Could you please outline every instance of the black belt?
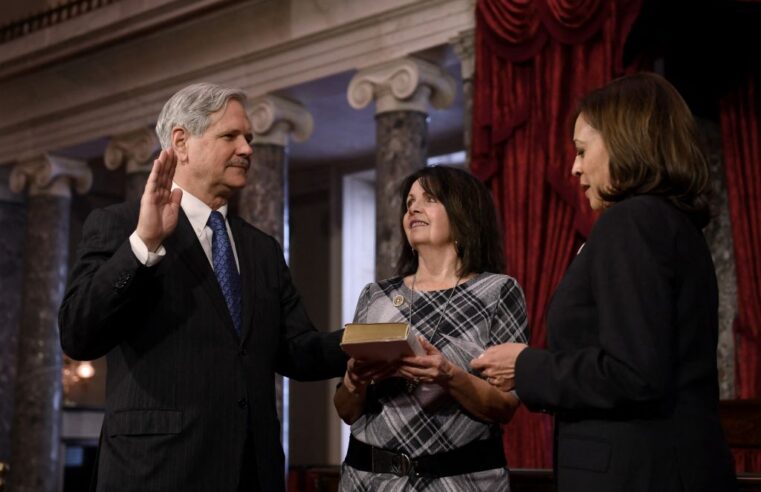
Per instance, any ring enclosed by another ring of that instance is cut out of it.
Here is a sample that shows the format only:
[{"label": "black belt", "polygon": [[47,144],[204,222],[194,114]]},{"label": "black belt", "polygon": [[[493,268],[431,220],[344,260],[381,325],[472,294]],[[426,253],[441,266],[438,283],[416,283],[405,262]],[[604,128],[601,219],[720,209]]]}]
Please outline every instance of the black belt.
[{"label": "black belt", "polygon": [[358,470],[375,473],[389,473],[401,476],[422,476],[434,478],[450,476],[476,472],[505,467],[506,463],[501,438],[493,438],[471,442],[462,447],[449,451],[428,455],[413,457],[405,453],[375,447],[357,440],[351,435],[345,463]]}]

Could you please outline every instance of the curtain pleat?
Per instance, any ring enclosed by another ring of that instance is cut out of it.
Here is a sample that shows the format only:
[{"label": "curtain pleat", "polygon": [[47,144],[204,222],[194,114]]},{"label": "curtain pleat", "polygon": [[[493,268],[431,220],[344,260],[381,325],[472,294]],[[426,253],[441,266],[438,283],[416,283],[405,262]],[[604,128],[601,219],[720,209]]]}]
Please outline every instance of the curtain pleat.
[{"label": "curtain pleat", "polygon": [[[722,99],[720,103],[720,120],[735,257],[737,281],[737,317],[734,325],[736,348],[736,385],[737,397],[743,399],[761,399],[761,120],[761,101],[759,91],[761,87],[761,76],[750,76],[742,85]],[[761,472],[761,452],[750,450],[734,450],[737,472]]]},{"label": "curtain pleat", "polygon": [[[552,293],[565,272],[583,236],[587,234],[595,217],[570,174],[574,151],[571,142],[571,114],[580,96],[629,70],[622,68],[621,57],[626,36],[640,9],[641,0],[480,0],[477,4],[476,53],[471,171],[490,185],[497,203],[505,233],[506,272],[515,277],[523,288],[527,300],[532,346],[546,347],[544,315]],[[550,467],[552,463],[552,425],[549,416],[529,413],[522,407],[506,427],[505,446],[509,467]]]}]

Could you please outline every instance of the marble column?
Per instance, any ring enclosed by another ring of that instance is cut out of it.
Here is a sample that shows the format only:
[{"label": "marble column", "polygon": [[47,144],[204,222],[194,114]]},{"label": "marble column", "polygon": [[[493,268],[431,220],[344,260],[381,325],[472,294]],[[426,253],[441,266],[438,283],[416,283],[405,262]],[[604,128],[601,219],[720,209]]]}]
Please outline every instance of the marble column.
[{"label": "marble column", "polygon": [[286,251],[288,242],[285,231],[287,220],[286,216],[288,159],[287,148],[290,135],[297,141],[304,141],[311,135],[313,124],[312,115],[298,103],[273,95],[266,95],[255,99],[251,103],[251,118],[253,133],[253,152],[246,186],[240,193],[238,201],[238,213],[246,220],[277,239]]},{"label": "marble column", "polygon": [[714,122],[698,119],[698,125],[709,162],[713,194],[711,198],[711,209],[714,217],[704,232],[713,258],[719,289],[719,338],[717,351],[720,397],[724,399],[732,399],[736,397],[735,382],[735,343],[733,325],[737,312],[737,290],[734,251],[722,150],[720,129]]},{"label": "marble column", "polygon": [[440,68],[423,60],[408,57],[364,69],[358,72],[349,83],[348,98],[350,105],[356,109],[361,109],[374,100],[376,107],[376,278],[387,278],[395,273],[401,235],[399,213],[402,203],[398,195],[398,188],[403,178],[426,165],[427,153],[427,107],[429,103],[435,108],[445,108],[453,102],[456,88],[454,80]]},{"label": "marble column", "polygon": [[[238,213],[243,219],[276,238],[282,246],[287,260],[288,256],[287,212],[288,192],[287,175],[288,169],[287,148],[290,135],[297,141],[304,141],[311,135],[313,127],[313,119],[310,113],[298,103],[273,95],[265,95],[252,100],[250,113],[253,135],[251,164],[247,176],[247,184],[240,192],[238,198]],[[280,376],[276,376],[277,411],[282,423],[289,419],[288,405],[284,405],[284,392],[288,393],[288,383]],[[282,439],[288,460],[289,436],[284,432],[288,427],[284,425]]]},{"label": "marble column", "polygon": [[473,79],[475,67],[474,32],[472,29],[460,33],[449,41],[461,63],[461,69],[463,96],[464,101],[463,128],[463,134],[464,144],[466,151],[466,162],[470,167],[470,152],[472,129],[473,86]]},{"label": "marble column", "polygon": [[126,173],[125,196],[127,200],[136,199],[140,197],[143,191],[152,166],[154,156],[160,148],[158,139],[153,129],[142,128],[134,131],[115,136],[111,139],[104,153],[104,164],[107,169],[115,170],[124,165]]},{"label": "marble column", "polygon": [[61,474],[60,451],[62,388],[62,354],[58,335],[57,314],[63,296],[68,266],[69,223],[72,186],[81,194],[91,187],[92,177],[89,167],[83,162],[45,155],[18,164],[13,168],[10,178],[11,189],[17,193],[27,190],[27,225],[24,246],[23,275],[14,416],[12,435],[9,489],[15,492],[58,492]]},{"label": "marble column", "polygon": [[[11,451],[11,432],[13,415],[18,336],[22,278],[23,238],[26,220],[26,208],[23,195],[13,193],[8,186],[8,182],[11,166],[1,166],[0,171],[0,232],[0,271],[0,319],[0,367],[0,463],[9,464]],[[2,481],[2,472],[0,472],[0,484]]]}]

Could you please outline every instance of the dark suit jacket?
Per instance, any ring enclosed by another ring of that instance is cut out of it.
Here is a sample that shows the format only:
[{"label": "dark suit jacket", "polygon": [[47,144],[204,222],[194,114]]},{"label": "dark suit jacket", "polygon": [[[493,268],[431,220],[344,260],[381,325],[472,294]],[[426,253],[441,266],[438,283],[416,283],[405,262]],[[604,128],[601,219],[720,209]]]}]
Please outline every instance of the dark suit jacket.
[{"label": "dark suit jacket", "polygon": [[[176,232],[165,241],[166,257],[150,269],[138,263],[127,239],[136,227],[139,204],[129,203],[94,211],[84,225],[82,242],[59,315],[62,347],[74,359],[93,359],[107,355],[106,409],[100,444],[97,489],[107,491],[235,491],[241,466],[256,466],[261,491],[284,490],[284,461],[275,401],[274,372],[299,380],[314,380],[343,375],[346,360],[338,345],[340,333],[320,334],[313,327],[293,285],[278,242],[237,217],[229,218],[239,260],[242,286],[242,335],[239,339],[210,264],[186,216],[181,212]],[[253,434],[257,463],[240,463],[248,428]]]},{"label": "dark suit jacket", "polygon": [[735,491],[732,461],[718,420],[717,333],[717,287],[712,260],[701,232],[687,216],[662,198],[639,196],[615,204],[601,215],[584,247],[572,263],[553,296],[547,318],[549,351],[528,348],[521,353],[516,364],[517,394],[532,411],[549,411],[556,415],[555,467],[559,492],[584,491]]}]

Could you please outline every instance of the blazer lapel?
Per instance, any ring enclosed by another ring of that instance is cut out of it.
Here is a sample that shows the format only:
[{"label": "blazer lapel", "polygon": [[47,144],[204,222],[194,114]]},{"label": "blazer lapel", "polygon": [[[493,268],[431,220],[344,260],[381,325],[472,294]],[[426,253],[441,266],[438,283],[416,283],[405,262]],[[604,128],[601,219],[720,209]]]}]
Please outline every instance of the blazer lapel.
[{"label": "blazer lapel", "polygon": [[241,329],[241,343],[245,342],[253,327],[252,323],[255,292],[255,267],[256,263],[254,253],[254,249],[251,244],[247,241],[248,237],[244,233],[244,225],[242,220],[238,217],[234,217],[229,222],[235,244],[238,260],[241,279],[242,312]]},{"label": "blazer lapel", "polygon": [[167,254],[173,250],[181,260],[198,280],[203,287],[210,301],[232,335],[237,338],[232,320],[220,287],[209,261],[184,211],[180,210],[176,231],[166,241]]}]

